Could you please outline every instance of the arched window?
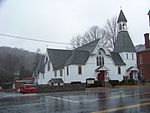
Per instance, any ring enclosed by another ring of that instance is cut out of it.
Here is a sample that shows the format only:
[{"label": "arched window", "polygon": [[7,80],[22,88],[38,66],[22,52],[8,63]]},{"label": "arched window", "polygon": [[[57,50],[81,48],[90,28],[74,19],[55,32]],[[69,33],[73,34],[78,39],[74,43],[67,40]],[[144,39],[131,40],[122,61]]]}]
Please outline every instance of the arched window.
[{"label": "arched window", "polygon": [[119,30],[122,30],[122,26],[123,25],[119,24]]},{"label": "arched window", "polygon": [[104,57],[103,57],[101,52],[100,51],[96,59],[97,65],[98,66],[104,66]]}]

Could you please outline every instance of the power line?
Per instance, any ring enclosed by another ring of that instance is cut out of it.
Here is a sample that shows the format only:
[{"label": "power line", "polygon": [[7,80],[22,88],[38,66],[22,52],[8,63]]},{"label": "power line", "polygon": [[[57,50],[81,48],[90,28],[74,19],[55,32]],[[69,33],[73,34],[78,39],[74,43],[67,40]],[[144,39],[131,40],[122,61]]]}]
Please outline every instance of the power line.
[{"label": "power line", "polygon": [[6,34],[0,33],[0,36],[5,36],[6,37],[20,39],[33,41],[44,42],[48,43],[61,44],[65,45],[68,44],[70,45],[72,43],[65,43],[52,41],[45,40],[35,39],[21,36],[17,36]]}]

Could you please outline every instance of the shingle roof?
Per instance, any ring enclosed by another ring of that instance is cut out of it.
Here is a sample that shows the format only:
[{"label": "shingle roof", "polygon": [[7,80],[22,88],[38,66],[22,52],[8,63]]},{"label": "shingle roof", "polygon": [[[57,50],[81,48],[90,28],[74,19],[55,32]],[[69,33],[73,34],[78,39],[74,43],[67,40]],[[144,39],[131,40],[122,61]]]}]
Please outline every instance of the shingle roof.
[{"label": "shingle roof", "polygon": [[53,49],[47,49],[50,60],[52,63],[54,70],[61,69],[65,66],[64,65],[69,58],[71,54],[71,50],[67,50]]},{"label": "shingle roof", "polygon": [[75,49],[76,50],[84,50],[89,51],[90,55],[91,54],[95,47],[98,43],[100,39],[96,39],[96,40],[82,46]]},{"label": "shingle roof", "polygon": [[44,59],[45,61],[45,56],[42,56],[37,67],[37,71],[41,73],[42,73],[46,72],[44,70],[45,66]]},{"label": "shingle roof", "polygon": [[122,22],[127,22],[127,20],[122,10],[121,10],[118,18],[117,23]]},{"label": "shingle roof", "polygon": [[61,69],[63,69],[65,65],[75,64],[76,65],[85,65],[87,61],[89,56],[92,52],[98,43],[99,41],[99,39],[98,39],[94,41],[84,45],[80,47],[73,50],[68,50],[52,49],[47,49],[50,60],[52,63],[54,70]]},{"label": "shingle roof", "polygon": [[128,31],[120,31],[119,33],[118,31],[117,39],[115,43],[114,50],[112,51],[117,52],[136,52],[135,48],[131,39],[129,35]]},{"label": "shingle roof", "polygon": [[145,45],[144,44],[140,44],[135,46],[136,52],[143,51],[145,50]]},{"label": "shingle roof", "polygon": [[75,50],[73,51],[72,52],[72,53],[70,57],[67,61],[66,63],[67,65],[72,64],[76,64],[85,65],[86,62],[89,56],[89,52],[87,51],[79,50]]},{"label": "shingle roof", "polygon": [[126,65],[119,54],[120,53],[114,52],[110,52],[112,58],[115,64],[115,65],[120,66]]}]

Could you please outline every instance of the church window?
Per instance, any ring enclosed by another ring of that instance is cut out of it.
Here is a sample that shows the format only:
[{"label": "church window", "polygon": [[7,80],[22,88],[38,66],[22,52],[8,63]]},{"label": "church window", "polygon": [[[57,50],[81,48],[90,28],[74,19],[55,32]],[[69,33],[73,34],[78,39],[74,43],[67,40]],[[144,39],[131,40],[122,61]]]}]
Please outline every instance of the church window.
[{"label": "church window", "polygon": [[118,66],[118,74],[121,74],[121,68],[122,67]]},{"label": "church window", "polygon": [[57,77],[57,70],[54,71],[54,76]]},{"label": "church window", "polygon": [[128,60],[128,52],[126,55],[126,56]]},{"label": "church window", "polygon": [[101,53],[100,51],[99,54],[96,59],[97,65],[98,66],[104,66],[104,58]]},{"label": "church window", "polygon": [[134,54],[132,54],[132,59],[134,59]]},{"label": "church window", "polygon": [[123,25],[119,24],[119,30],[122,30],[122,26]]},{"label": "church window", "polygon": [[43,75],[43,80],[44,78],[44,73]]},{"label": "church window", "polygon": [[80,66],[82,65],[78,66],[78,74],[82,74],[82,66]]},{"label": "church window", "polygon": [[48,62],[48,71],[50,71],[50,62]]},{"label": "church window", "polygon": [[63,76],[63,70],[60,70],[60,76]]},{"label": "church window", "polygon": [[69,67],[67,65],[67,75],[69,75]]},{"label": "church window", "polygon": [[126,28],[126,24],[124,22],[123,27],[124,30]]}]

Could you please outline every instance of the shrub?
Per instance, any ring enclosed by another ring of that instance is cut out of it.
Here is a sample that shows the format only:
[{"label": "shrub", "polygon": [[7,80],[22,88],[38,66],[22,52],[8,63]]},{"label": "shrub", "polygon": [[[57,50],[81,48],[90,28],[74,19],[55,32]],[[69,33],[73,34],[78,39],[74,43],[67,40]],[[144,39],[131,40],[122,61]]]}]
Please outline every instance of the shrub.
[{"label": "shrub", "polygon": [[135,80],[129,79],[128,82],[129,85],[135,85],[136,81],[135,83]]},{"label": "shrub", "polygon": [[119,80],[109,80],[109,83],[113,86],[119,85]]}]

